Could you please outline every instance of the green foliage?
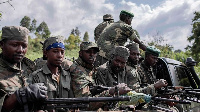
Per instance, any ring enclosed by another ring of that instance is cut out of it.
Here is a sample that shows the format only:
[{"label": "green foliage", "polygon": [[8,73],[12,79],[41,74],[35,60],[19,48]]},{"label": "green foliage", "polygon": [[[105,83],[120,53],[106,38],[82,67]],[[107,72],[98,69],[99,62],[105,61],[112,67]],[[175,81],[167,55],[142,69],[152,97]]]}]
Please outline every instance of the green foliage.
[{"label": "green foliage", "polygon": [[87,31],[86,31],[83,38],[83,41],[89,41],[89,36]]},{"label": "green foliage", "polygon": [[67,43],[66,48],[70,50],[74,49],[78,49],[81,41],[79,37],[80,36],[76,36],[72,34],[71,33],[67,40],[65,40],[65,43]]},{"label": "green foliage", "polygon": [[71,30],[71,34],[76,36],[80,36],[81,32],[79,30],[77,26],[76,28]]},{"label": "green foliage", "polygon": [[50,31],[46,23],[43,21],[36,29],[35,35],[42,38],[46,39],[46,38],[50,37],[51,32]]},{"label": "green foliage", "polygon": [[34,32],[36,29],[36,23],[38,22],[34,19],[32,22],[29,30],[31,31],[29,32]]},{"label": "green foliage", "polygon": [[195,60],[199,62],[200,60],[200,49],[199,51],[200,47],[200,20],[199,22],[200,18],[200,12],[194,12],[194,16],[195,15],[193,19],[192,20],[193,24],[192,22],[193,29],[192,27],[192,34],[189,38],[188,36],[188,41],[193,43],[192,44],[191,46],[187,46],[187,48],[185,49],[191,50],[191,54],[194,58]]},{"label": "green foliage", "polygon": [[27,27],[25,28],[30,29],[30,21],[31,21],[30,17],[26,16],[25,15],[23,19],[22,17],[22,20],[20,22],[20,26]]}]

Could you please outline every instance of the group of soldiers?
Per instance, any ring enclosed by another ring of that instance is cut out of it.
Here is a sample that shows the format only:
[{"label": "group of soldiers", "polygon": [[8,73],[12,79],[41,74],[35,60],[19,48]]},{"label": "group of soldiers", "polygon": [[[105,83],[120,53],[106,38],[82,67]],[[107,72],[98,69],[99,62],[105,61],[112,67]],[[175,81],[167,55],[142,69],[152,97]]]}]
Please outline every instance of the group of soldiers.
[{"label": "group of soldiers", "polygon": [[[43,44],[43,57],[34,61],[32,61],[24,56],[28,49],[28,38],[29,32],[26,28],[19,26],[6,26],[2,28],[2,35],[0,43],[2,51],[0,55],[0,109],[2,112],[15,111],[37,111],[41,112],[40,103],[48,98],[62,98],[85,97],[102,97],[113,96],[116,92],[116,86],[119,95],[124,95],[131,91],[139,92],[153,96],[157,94],[157,89],[167,86],[167,81],[163,79],[157,79],[153,72],[152,68],[156,63],[160,54],[160,50],[152,46],[146,47],[139,39],[138,33],[131,26],[131,22],[134,15],[128,11],[122,10],[120,13],[120,19],[118,22],[114,22],[112,16],[108,14],[103,16],[104,22],[99,25],[95,30],[95,43],[91,42],[82,42],[80,45],[79,57],[72,62],[64,57],[65,53],[65,47],[63,38],[59,37],[50,37],[45,40]],[[100,85],[110,87],[109,89],[97,94],[92,94],[90,87],[92,83],[93,86]],[[106,102],[102,103],[91,103],[90,106],[87,110],[95,110],[101,108],[104,110],[108,110]],[[145,51],[145,57],[143,61],[139,63],[140,52],[139,48]],[[125,46],[128,38],[133,42]]]}]

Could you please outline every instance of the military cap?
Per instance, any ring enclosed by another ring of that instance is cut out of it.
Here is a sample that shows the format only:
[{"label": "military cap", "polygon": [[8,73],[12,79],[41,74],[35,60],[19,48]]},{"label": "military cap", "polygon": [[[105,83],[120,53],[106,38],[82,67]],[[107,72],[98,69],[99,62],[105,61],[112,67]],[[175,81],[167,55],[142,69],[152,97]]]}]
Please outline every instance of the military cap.
[{"label": "military cap", "polygon": [[160,54],[160,50],[153,46],[148,46],[146,50],[146,53],[149,53],[153,55],[158,57]]},{"label": "military cap", "polygon": [[131,43],[131,44],[126,45],[126,49],[127,48],[130,50],[138,51],[139,53],[139,44],[135,43]]},{"label": "military cap", "polygon": [[126,60],[127,60],[130,54],[129,49],[123,46],[119,46],[115,47],[115,48],[112,54],[111,58],[112,58],[113,60],[114,56],[119,56],[125,59]]},{"label": "military cap", "polygon": [[43,44],[43,50],[48,50],[54,48],[61,48],[65,49],[65,47],[63,43],[64,43],[64,41],[62,37],[58,36],[54,37],[50,37],[45,40]]},{"label": "military cap", "polygon": [[98,48],[96,43],[84,41],[80,44],[80,50],[87,50],[91,48],[95,48],[98,52],[99,50],[99,48]]},{"label": "military cap", "polygon": [[128,11],[124,10],[123,9],[120,13],[120,15],[123,14],[127,15],[131,17],[134,17],[134,14]]},{"label": "military cap", "polygon": [[10,40],[17,40],[24,41],[28,41],[28,37],[29,31],[27,28],[20,26],[6,26],[2,28],[2,39],[1,40],[7,39]]},{"label": "military cap", "polygon": [[106,19],[111,20],[113,19],[113,16],[110,14],[105,14],[103,17],[104,20],[108,20]]}]

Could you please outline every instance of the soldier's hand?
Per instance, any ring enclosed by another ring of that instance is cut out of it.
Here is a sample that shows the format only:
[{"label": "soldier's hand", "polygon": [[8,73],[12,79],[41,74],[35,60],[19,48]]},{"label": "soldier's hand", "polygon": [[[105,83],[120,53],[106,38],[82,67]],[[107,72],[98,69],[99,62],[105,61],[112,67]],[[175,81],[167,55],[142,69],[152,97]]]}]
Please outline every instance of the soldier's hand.
[{"label": "soldier's hand", "polygon": [[[117,94],[118,91],[120,96],[121,95],[122,95],[127,93],[131,91],[133,89],[131,89],[126,85],[128,84],[122,83],[118,84],[116,87],[112,87],[109,91],[109,92],[111,95],[116,94]],[[116,90],[117,88],[117,92]]]},{"label": "soldier's hand", "polygon": [[158,89],[159,89],[168,85],[167,81],[163,79],[161,79],[157,81],[154,85],[155,88]]},{"label": "soldier's hand", "polygon": [[47,98],[47,87],[43,84],[45,83],[34,83],[36,84],[31,84],[27,87],[21,88],[19,90],[15,91],[15,94],[19,103],[22,105],[28,102],[34,102],[44,100]]}]

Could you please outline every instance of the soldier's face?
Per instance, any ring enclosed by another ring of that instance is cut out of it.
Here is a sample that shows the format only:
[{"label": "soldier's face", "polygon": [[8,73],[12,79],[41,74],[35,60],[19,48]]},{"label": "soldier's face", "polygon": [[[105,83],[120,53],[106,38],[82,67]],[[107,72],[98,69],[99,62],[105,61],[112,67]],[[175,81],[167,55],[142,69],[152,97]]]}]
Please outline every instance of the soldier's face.
[{"label": "soldier's face", "polygon": [[128,17],[126,21],[126,24],[131,25],[132,19],[133,18]]},{"label": "soldier's face", "polygon": [[115,56],[113,60],[111,62],[111,68],[114,73],[116,73],[122,71],[126,65],[126,60],[123,58],[119,56]]},{"label": "soldier's face", "polygon": [[14,40],[8,40],[4,42],[1,42],[2,54],[5,59],[9,62],[13,64],[15,64],[21,62],[24,57],[25,53],[26,54],[28,47],[28,42],[24,41]]},{"label": "soldier's face", "polygon": [[62,62],[64,58],[65,50],[61,48],[53,48],[45,52],[45,56],[47,57],[47,65],[50,66],[58,67],[61,66]]},{"label": "soldier's face", "polygon": [[79,55],[84,62],[88,64],[93,64],[96,59],[97,54],[97,50],[95,48],[91,48],[87,50],[83,50],[79,52]]},{"label": "soldier's face", "polygon": [[132,62],[134,65],[137,65],[139,60],[140,52],[137,50],[130,50],[130,55],[128,61]]},{"label": "soldier's face", "polygon": [[158,57],[153,55],[149,54],[146,58],[147,63],[151,66],[153,66],[157,63]]}]

